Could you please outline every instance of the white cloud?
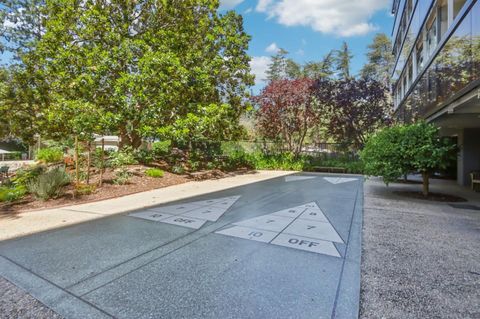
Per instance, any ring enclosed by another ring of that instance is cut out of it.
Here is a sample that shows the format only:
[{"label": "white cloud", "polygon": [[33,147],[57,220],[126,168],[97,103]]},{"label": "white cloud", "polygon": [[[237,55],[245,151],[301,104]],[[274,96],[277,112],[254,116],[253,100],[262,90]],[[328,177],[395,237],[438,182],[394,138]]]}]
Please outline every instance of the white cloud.
[{"label": "white cloud", "polygon": [[369,22],[370,18],[378,11],[388,7],[390,0],[356,0],[352,1],[348,0],[259,0],[256,10],[267,14],[269,18],[275,18],[281,24],[287,26],[307,26],[316,31],[341,36],[349,36],[362,35],[372,31],[376,30],[376,26]]},{"label": "white cloud", "polygon": [[223,9],[231,9],[233,8],[244,1],[245,0],[220,0],[220,8]]},{"label": "white cloud", "polygon": [[279,50],[280,49],[275,42],[271,43],[265,50],[266,52],[271,53],[277,53]]},{"label": "white cloud", "polygon": [[271,58],[267,56],[256,56],[251,58],[253,59],[251,60],[250,65],[252,72],[255,76],[255,84],[258,85],[266,81],[266,72],[271,61]]},{"label": "white cloud", "polygon": [[251,7],[250,7],[244,11],[244,14],[248,14],[252,12],[253,12],[253,8]]}]

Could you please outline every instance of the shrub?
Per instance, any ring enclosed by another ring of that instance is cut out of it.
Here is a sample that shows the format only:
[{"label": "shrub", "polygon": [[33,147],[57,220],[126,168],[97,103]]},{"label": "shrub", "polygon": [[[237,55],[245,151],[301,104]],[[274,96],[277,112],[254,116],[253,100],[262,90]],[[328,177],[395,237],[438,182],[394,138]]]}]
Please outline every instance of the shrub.
[{"label": "shrub", "polygon": [[153,156],[157,159],[161,158],[170,154],[171,148],[171,142],[170,140],[166,140],[164,141],[158,141],[153,143],[152,148]]},{"label": "shrub", "polygon": [[16,186],[14,187],[0,187],[0,202],[10,202],[15,201],[23,197],[24,197],[27,192],[24,186]]},{"label": "shrub", "polygon": [[76,185],[75,190],[76,194],[81,195],[79,196],[85,195],[89,195],[95,192],[96,190],[96,185],[90,184],[78,184],[80,185]]},{"label": "shrub", "polygon": [[21,168],[17,170],[15,175],[11,180],[14,186],[21,186],[25,188],[30,182],[34,180],[41,174],[45,172],[45,166],[41,165],[32,165],[32,166]]},{"label": "shrub", "polygon": [[125,185],[128,183],[131,176],[131,173],[129,172],[125,169],[120,169],[115,173],[115,177],[113,181],[114,184],[119,185]]},{"label": "shrub", "polygon": [[27,186],[28,190],[36,197],[42,200],[46,200],[51,198],[55,198],[61,195],[63,191],[64,186],[70,183],[70,177],[63,168],[54,168],[40,175],[35,179],[29,182]]},{"label": "shrub", "polygon": [[175,174],[184,174],[185,172],[185,170],[183,166],[179,165],[174,165],[172,168],[172,172]]},{"label": "shrub", "polygon": [[57,163],[62,161],[64,156],[62,149],[58,148],[44,148],[37,151],[36,158],[39,161],[46,163]]},{"label": "shrub", "polygon": [[159,178],[164,176],[164,171],[160,169],[152,168],[145,170],[145,173],[147,176],[155,178]]},{"label": "shrub", "polygon": [[450,141],[440,137],[439,128],[432,124],[428,124],[423,122],[407,125],[398,125],[383,129],[370,137],[361,153],[361,157],[365,165],[365,171],[367,175],[382,176],[386,184],[394,181],[403,175],[413,172],[421,172],[423,179],[423,192],[424,196],[428,196],[429,192],[429,179],[431,174],[438,170],[445,169],[456,154],[456,145]]},{"label": "shrub", "polygon": [[131,148],[125,148],[125,149],[115,152],[110,155],[109,163],[112,167],[116,168],[120,168],[129,165],[137,164],[138,163],[135,158],[133,154],[133,152]]},{"label": "shrub", "polygon": [[139,149],[134,152],[134,156],[135,160],[143,164],[149,164],[154,161],[154,156],[153,151],[152,151],[145,149]]}]

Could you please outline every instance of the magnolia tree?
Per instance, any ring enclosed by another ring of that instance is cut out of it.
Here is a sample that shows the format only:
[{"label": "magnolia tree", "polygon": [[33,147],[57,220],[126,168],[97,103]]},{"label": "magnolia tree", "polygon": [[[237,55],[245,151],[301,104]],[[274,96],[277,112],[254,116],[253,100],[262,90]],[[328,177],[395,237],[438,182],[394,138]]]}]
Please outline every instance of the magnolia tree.
[{"label": "magnolia tree", "polygon": [[286,80],[288,79],[272,81],[261,91],[260,95],[254,98],[254,102],[259,106],[256,115],[256,124],[258,132],[263,136],[269,139],[279,141],[286,145],[287,150],[298,156],[300,153],[306,137],[309,130],[315,127],[319,120],[324,106],[324,100],[317,98],[314,93],[317,86],[314,80],[303,78],[304,79]]},{"label": "magnolia tree", "polygon": [[367,175],[382,176],[386,184],[394,181],[406,174],[414,172],[418,172],[422,174],[423,180],[423,192],[424,196],[428,196],[429,192],[429,179],[432,173],[441,169],[446,169],[451,160],[455,157],[456,145],[452,144],[449,140],[443,139],[439,136],[439,130],[436,126],[422,122],[409,125],[398,125],[383,129],[372,135],[368,140],[364,148],[361,152],[361,157],[365,166],[364,170]]},{"label": "magnolia tree", "polygon": [[[43,1],[5,0],[0,17],[0,40],[15,56],[16,64],[7,88],[1,90],[0,106],[14,111],[7,113],[13,134],[22,135],[21,123],[31,124],[30,132],[52,137],[66,136],[79,127],[92,128],[83,114],[92,109],[101,131],[119,134],[123,144],[135,148],[140,145],[143,137],[164,136],[183,139],[198,135],[220,139],[235,136],[239,129],[238,120],[248,107],[248,87],[253,84],[247,52],[250,37],[244,32],[242,17],[231,11],[222,15],[218,13],[219,0],[183,0],[163,1],[151,0],[87,1],[65,0]],[[81,124],[73,128],[66,127],[71,123]]]}]

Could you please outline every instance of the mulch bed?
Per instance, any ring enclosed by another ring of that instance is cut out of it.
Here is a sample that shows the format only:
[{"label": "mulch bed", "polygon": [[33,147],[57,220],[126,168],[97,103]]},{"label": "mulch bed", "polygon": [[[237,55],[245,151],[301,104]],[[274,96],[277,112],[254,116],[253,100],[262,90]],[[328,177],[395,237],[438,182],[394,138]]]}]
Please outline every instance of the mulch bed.
[{"label": "mulch bed", "polygon": [[445,202],[467,202],[467,200],[461,197],[453,195],[438,193],[429,193],[429,195],[428,196],[424,196],[422,192],[416,191],[395,191],[394,193],[401,196],[406,197],[417,199],[432,201]]},{"label": "mulch bed", "polygon": [[[126,185],[117,185],[113,183],[114,174],[111,170],[104,173],[103,186],[97,188],[92,194],[73,197],[73,186],[68,186],[65,191],[64,195],[58,198],[45,201],[37,200],[30,194],[20,201],[12,203],[8,203],[0,204],[0,212],[9,214],[27,211],[46,209],[72,205],[103,200],[156,189],[184,183],[192,180],[186,175],[178,175],[166,172],[162,178],[154,178],[146,176],[142,173],[134,174]],[[94,185],[98,185],[98,175],[91,176],[90,184]],[[137,166],[139,172],[143,170],[143,167]]]},{"label": "mulch bed", "polygon": [[[141,165],[131,165],[128,170],[133,174],[127,185],[117,185],[113,183],[115,172],[107,168],[103,176],[103,183],[101,187],[97,187],[93,193],[74,197],[74,187],[71,185],[66,187],[65,192],[61,197],[45,201],[37,200],[33,196],[29,195],[19,201],[11,203],[0,203],[0,217],[4,214],[8,215],[17,214],[21,212],[55,208],[109,199],[137,193],[185,183],[194,180],[216,179],[243,174],[250,174],[255,172],[245,169],[240,170],[233,172],[225,172],[218,170],[213,170],[203,171],[182,175],[173,174],[165,171],[163,177],[159,178],[148,177],[144,173],[149,167]],[[89,182],[92,185],[98,185],[99,181],[99,174],[93,171]]]}]

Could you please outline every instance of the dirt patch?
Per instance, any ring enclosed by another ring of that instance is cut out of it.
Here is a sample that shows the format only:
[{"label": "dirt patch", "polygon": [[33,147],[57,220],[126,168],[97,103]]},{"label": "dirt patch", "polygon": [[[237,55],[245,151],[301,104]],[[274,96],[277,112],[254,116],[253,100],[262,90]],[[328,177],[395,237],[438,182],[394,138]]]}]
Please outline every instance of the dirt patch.
[{"label": "dirt patch", "polygon": [[458,196],[446,194],[438,193],[429,193],[429,195],[428,196],[424,196],[422,192],[412,191],[395,191],[394,194],[402,196],[411,198],[431,201],[446,202],[467,202],[467,199]]},{"label": "dirt patch", "polygon": [[33,196],[29,195],[20,201],[12,203],[5,203],[0,205],[0,219],[2,214],[15,214],[21,212],[60,207],[98,201],[127,195],[151,190],[184,183],[192,180],[186,175],[178,175],[167,172],[160,178],[156,178],[145,176],[143,172],[146,168],[139,165],[129,169],[133,174],[127,185],[117,185],[113,183],[114,177],[114,171],[109,171],[105,172],[102,187],[98,186],[99,181],[97,174],[92,175],[90,185],[97,185],[94,191],[90,194],[78,196],[74,197],[74,187],[70,186],[66,187],[64,195],[58,198],[45,201],[36,200]]}]

